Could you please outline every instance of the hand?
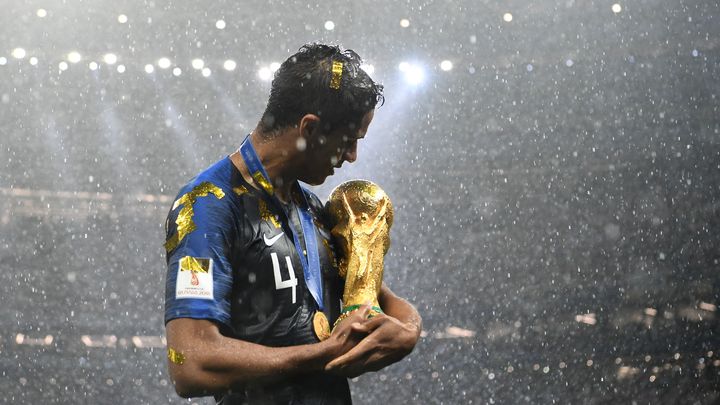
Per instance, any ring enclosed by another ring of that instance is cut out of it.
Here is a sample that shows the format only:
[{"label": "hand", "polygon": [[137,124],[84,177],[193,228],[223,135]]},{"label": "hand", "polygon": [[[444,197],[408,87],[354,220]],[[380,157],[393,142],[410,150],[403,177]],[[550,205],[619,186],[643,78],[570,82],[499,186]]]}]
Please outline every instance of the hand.
[{"label": "hand", "polygon": [[419,339],[419,331],[416,326],[404,323],[393,317],[384,314],[380,314],[362,322],[356,322],[351,325],[354,332],[369,334],[353,348],[346,353],[330,362],[325,368],[326,371],[352,378],[369,371],[377,371],[389,365],[398,361],[410,353]]},{"label": "hand", "polygon": [[329,347],[326,361],[329,362],[338,357],[346,353],[358,344],[364,338],[369,334],[361,329],[361,323],[366,320],[371,310],[371,305],[363,305],[352,313],[333,328],[331,335],[324,343]]}]

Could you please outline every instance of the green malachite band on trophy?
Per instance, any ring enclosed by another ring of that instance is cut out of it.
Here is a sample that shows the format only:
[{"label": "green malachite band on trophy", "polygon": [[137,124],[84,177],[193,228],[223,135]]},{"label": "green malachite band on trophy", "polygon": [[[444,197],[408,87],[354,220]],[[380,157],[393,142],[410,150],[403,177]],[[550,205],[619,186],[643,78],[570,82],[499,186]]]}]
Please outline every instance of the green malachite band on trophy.
[{"label": "green malachite band on trophy", "polygon": [[[345,307],[344,307],[341,313],[341,314],[345,314],[353,311],[358,309],[363,305],[353,305]],[[372,306],[371,309],[376,312],[380,313],[384,313],[383,312],[381,308],[376,306]]]}]

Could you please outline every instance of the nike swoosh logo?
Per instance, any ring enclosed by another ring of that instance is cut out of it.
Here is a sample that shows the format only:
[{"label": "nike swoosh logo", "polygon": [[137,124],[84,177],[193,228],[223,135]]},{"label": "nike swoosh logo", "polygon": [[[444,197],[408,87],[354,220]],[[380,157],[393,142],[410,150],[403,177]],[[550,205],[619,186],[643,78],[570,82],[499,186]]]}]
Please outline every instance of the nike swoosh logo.
[{"label": "nike swoosh logo", "polygon": [[263,236],[263,237],[265,244],[269,247],[276,243],[284,234],[285,233],[281,232],[280,233],[269,239],[267,237],[264,233]]}]

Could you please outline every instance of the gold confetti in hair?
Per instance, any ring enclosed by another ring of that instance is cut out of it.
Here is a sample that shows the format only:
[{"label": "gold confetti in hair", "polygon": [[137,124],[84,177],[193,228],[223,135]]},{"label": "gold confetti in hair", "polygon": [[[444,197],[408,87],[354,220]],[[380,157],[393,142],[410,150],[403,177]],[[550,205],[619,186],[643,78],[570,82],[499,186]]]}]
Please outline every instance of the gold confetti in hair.
[{"label": "gold confetti in hair", "polygon": [[334,61],[332,65],[332,76],[330,84],[330,88],[335,90],[339,90],[341,86],[342,75],[343,71],[343,63],[339,61]]}]

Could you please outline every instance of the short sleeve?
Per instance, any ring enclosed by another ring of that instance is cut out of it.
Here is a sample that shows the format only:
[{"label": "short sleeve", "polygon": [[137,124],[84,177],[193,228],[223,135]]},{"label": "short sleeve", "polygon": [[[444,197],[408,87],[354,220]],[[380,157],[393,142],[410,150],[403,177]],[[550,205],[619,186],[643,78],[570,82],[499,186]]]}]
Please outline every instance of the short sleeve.
[{"label": "short sleeve", "polygon": [[176,318],[189,318],[214,320],[226,325],[230,325],[230,299],[232,284],[232,267],[229,259],[231,242],[234,232],[235,216],[230,199],[222,189],[209,182],[205,182],[180,195],[174,204],[167,221],[167,268],[165,298],[165,323]]}]

